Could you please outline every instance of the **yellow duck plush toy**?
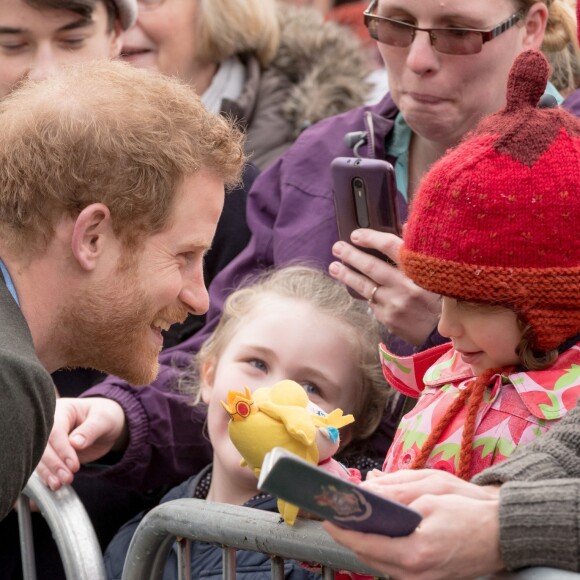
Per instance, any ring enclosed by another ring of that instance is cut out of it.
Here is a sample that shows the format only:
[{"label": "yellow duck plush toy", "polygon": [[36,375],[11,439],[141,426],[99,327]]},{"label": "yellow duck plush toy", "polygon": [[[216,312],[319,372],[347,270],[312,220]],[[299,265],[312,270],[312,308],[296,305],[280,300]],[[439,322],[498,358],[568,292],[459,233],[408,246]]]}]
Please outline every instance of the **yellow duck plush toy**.
[{"label": "yellow duck plush toy", "polygon": [[[337,409],[328,414],[312,403],[301,385],[291,380],[284,380],[271,387],[257,389],[253,394],[246,386],[244,392],[229,391],[227,403],[220,401],[231,418],[228,427],[230,438],[242,456],[242,466],[249,466],[258,478],[264,457],[273,447],[282,447],[315,465],[332,457],[339,447],[338,429],[355,421],[352,415],[343,415],[342,410]],[[290,525],[294,524],[299,508],[278,499],[278,509],[284,521]]]}]

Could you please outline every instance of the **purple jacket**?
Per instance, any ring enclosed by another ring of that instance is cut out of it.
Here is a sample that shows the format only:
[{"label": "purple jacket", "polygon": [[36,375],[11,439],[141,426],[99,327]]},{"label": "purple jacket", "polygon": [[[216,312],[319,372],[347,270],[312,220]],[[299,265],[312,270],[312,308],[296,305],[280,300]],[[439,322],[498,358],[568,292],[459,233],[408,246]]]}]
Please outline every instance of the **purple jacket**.
[{"label": "purple jacket", "polygon": [[[336,156],[352,156],[352,151],[343,143],[344,134],[353,131],[368,131],[368,143],[359,150],[362,157],[385,158],[385,138],[392,129],[397,110],[389,95],[374,106],[362,107],[319,122],[303,133],[289,150],[272,166],[256,179],[247,200],[247,221],[252,234],[248,246],[216,276],[209,288],[211,305],[204,328],[183,343],[162,352],[160,356],[161,372],[150,388],[135,388],[114,376],[85,392],[84,396],[104,396],[121,403],[127,417],[130,433],[129,447],[120,461],[103,474],[107,477],[130,487],[148,488],[180,482],[198,471],[211,460],[210,446],[202,432],[205,416],[202,408],[189,406],[184,397],[174,392],[176,369],[189,365],[192,356],[215,327],[221,313],[224,300],[245,278],[273,265],[280,266],[294,261],[307,262],[325,269],[333,259],[331,247],[338,238],[329,167]],[[383,455],[396,427],[395,421],[373,437]],[[402,221],[406,219],[407,209],[403,196],[398,195]],[[401,354],[410,354],[411,347],[403,345],[395,350]]]},{"label": "purple jacket", "polygon": [[580,89],[576,89],[576,90],[569,94],[562,104],[561,107],[565,109],[576,116],[580,117]]}]

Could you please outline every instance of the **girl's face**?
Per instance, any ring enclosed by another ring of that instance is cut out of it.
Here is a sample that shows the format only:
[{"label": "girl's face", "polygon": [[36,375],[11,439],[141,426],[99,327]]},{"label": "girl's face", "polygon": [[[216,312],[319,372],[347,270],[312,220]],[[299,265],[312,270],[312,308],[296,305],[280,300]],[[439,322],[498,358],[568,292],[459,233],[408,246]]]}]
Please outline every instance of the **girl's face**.
[{"label": "girl's face", "polygon": [[516,349],[522,337],[522,331],[515,313],[507,308],[460,301],[447,297],[442,297],[442,312],[438,327],[440,334],[451,339],[453,346],[460,354],[464,362],[468,364],[477,376],[487,369],[504,367],[518,364],[519,360]]},{"label": "girl's face", "polygon": [[205,76],[206,70],[215,66],[197,62],[196,45],[197,0],[166,0],[153,8],[145,8],[140,3],[137,23],[123,35],[122,59],[138,67],[160,72],[163,74],[177,77],[195,87],[197,79]]},{"label": "girl's face", "polygon": [[[406,48],[389,46],[377,43],[388,72],[389,86],[392,96],[413,131],[426,139],[445,144],[453,145],[484,116],[501,108],[504,104],[508,73],[515,57],[525,48],[539,48],[545,24],[545,5],[536,3],[524,20],[490,41],[484,44],[480,53],[469,55],[454,55],[438,53],[431,45],[429,33],[417,32],[411,46]],[[425,28],[436,27],[442,28],[453,27],[483,29],[491,29],[515,13],[518,8],[512,0],[388,0],[380,0],[376,14]]]},{"label": "girl's face", "polygon": [[229,417],[219,402],[227,399],[228,390],[243,391],[245,385],[253,391],[260,387],[269,387],[284,379],[290,379],[302,384],[310,399],[327,412],[339,407],[346,413],[351,413],[361,380],[348,329],[329,316],[318,312],[308,303],[275,295],[263,295],[258,306],[240,322],[231,340],[216,363],[206,363],[201,370],[201,391],[203,401],[208,404],[208,432],[214,451],[214,471],[217,463],[234,478],[242,478],[255,486],[256,479],[247,468],[239,468],[240,456],[228,436]]}]

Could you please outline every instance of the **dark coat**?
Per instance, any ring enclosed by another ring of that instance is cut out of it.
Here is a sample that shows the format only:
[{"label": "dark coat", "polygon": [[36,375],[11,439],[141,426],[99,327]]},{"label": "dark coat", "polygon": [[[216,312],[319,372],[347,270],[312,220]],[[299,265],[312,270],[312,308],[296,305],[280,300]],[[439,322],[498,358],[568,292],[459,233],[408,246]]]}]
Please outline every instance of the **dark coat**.
[{"label": "dark coat", "polygon": [[44,451],[53,422],[55,403],[54,385],[48,373],[39,360],[35,351],[29,328],[21,311],[8,289],[0,272],[0,476],[0,521],[4,518],[11,509],[39,461]]},{"label": "dark coat", "polygon": [[[203,542],[191,541],[191,578],[197,580],[222,579],[222,551],[221,547]],[[104,555],[105,565],[108,580],[120,580],[125,559],[132,538],[145,513],[141,513],[123,526],[109,545]],[[271,580],[271,559],[269,555],[251,551],[239,550],[236,554],[236,578],[251,580]],[[199,481],[212,466],[209,466],[199,474],[190,478],[166,494],[160,503],[178,499],[192,498]],[[285,560],[284,578],[288,580],[320,580],[320,575],[309,572],[294,561]],[[162,580],[177,580],[177,548],[174,544],[168,556]],[[245,506],[276,513],[276,501],[272,496],[248,501]]]}]

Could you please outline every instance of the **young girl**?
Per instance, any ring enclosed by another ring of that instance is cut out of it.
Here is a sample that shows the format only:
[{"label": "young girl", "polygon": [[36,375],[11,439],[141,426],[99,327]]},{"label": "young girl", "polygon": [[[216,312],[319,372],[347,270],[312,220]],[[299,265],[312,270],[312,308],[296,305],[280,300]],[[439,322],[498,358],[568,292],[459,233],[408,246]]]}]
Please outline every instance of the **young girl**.
[{"label": "young girl", "polygon": [[419,286],[443,296],[439,332],[452,342],[407,358],[397,358],[382,347],[384,374],[390,384],[407,395],[420,398],[415,408],[403,418],[382,470],[428,467],[445,470],[466,479],[511,455],[516,448],[540,436],[576,404],[580,392],[580,251],[577,220],[580,213],[580,121],[561,110],[535,108],[547,81],[548,65],[539,52],[528,51],[518,57],[510,74],[506,109],[484,120],[472,135],[430,170],[417,193],[405,233],[401,261],[405,272]]},{"label": "young girl", "polygon": [[[377,350],[380,330],[364,304],[350,297],[345,288],[320,271],[300,266],[293,266],[271,273],[248,287],[236,291],[228,298],[220,323],[196,357],[196,398],[207,406],[207,430],[213,449],[213,464],[171,491],[161,502],[179,498],[193,497],[276,512],[276,499],[257,490],[257,480],[251,469],[239,467],[241,458],[228,436],[229,417],[219,401],[226,401],[229,391],[271,386],[284,379],[291,379],[301,384],[313,402],[327,412],[337,408],[355,416],[355,423],[341,429],[341,450],[336,457],[352,466],[367,471],[375,461],[363,455],[366,440],[379,425],[389,393],[381,371]],[[143,514],[123,526],[104,554],[108,578],[120,578],[125,557],[132,536]],[[192,544],[192,578],[221,577],[221,548],[199,542]],[[270,578],[270,556],[253,552],[237,552],[238,578]],[[320,577],[305,570],[297,563],[286,561],[286,578],[298,579]],[[172,550],[168,559],[164,578],[177,577],[177,554]],[[361,457],[356,465],[350,460],[354,457]]]}]

